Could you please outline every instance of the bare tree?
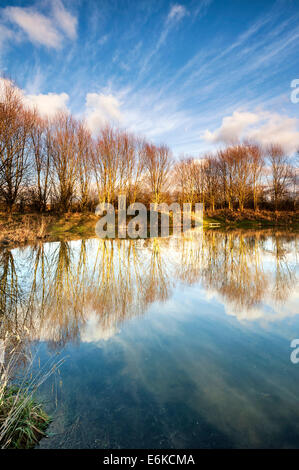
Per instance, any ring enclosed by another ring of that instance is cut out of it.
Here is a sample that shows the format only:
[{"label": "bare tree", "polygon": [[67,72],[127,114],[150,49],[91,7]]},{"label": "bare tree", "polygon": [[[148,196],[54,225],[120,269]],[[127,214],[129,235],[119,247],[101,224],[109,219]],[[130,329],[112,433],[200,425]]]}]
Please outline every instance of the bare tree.
[{"label": "bare tree", "polygon": [[22,190],[29,164],[29,156],[30,152],[29,137],[33,122],[31,113],[24,108],[19,92],[9,81],[3,81],[0,100],[0,196],[5,202],[11,212],[13,207],[16,202]]},{"label": "bare tree", "polygon": [[238,201],[240,211],[243,211],[245,203],[248,197],[249,191],[250,169],[250,161],[247,146],[243,145],[238,145],[230,148],[231,156],[233,161],[234,169],[234,178],[233,185],[235,192],[236,197]]},{"label": "bare tree", "polygon": [[206,202],[206,191],[205,164],[205,155],[203,158],[195,159],[194,158],[193,163],[191,166],[192,178],[194,186],[195,197],[195,201],[197,202],[201,202],[202,203],[204,208],[205,208]]},{"label": "bare tree", "polygon": [[159,204],[162,200],[162,196],[163,192],[167,190],[169,186],[169,181],[170,171],[172,164],[172,156],[170,151],[168,147],[163,145],[158,147],[152,144],[145,144],[144,149],[144,166],[146,173],[147,179],[152,196],[153,202]]},{"label": "bare tree", "polygon": [[220,188],[219,175],[219,164],[218,159],[211,155],[207,155],[204,160],[203,170],[204,172],[204,180],[205,184],[204,185],[205,199],[210,205],[213,211],[215,210],[215,204],[219,199]]},{"label": "bare tree", "polygon": [[84,124],[81,121],[78,125],[76,135],[77,150],[78,170],[78,193],[80,208],[82,211],[87,208],[91,198],[91,186],[92,164],[92,153],[93,151],[92,138],[90,133]]},{"label": "bare tree", "polygon": [[114,200],[117,183],[117,179],[119,164],[118,141],[116,131],[110,126],[106,126],[101,132],[95,144],[93,155],[93,166],[98,192],[99,202],[106,202],[110,203]]},{"label": "bare tree", "polygon": [[219,162],[219,168],[224,199],[227,204],[229,209],[233,209],[233,202],[235,195],[235,184],[234,186],[235,181],[236,169],[234,155],[232,151],[233,147],[229,147],[219,151],[217,155]]},{"label": "bare tree", "polygon": [[35,110],[33,117],[33,125],[30,132],[30,136],[32,149],[32,181],[30,188],[31,199],[36,208],[41,212],[46,210],[47,204],[49,199],[51,187],[50,181],[51,159],[51,145],[48,121],[40,117]]},{"label": "bare tree", "polygon": [[270,181],[269,183],[275,210],[277,210],[279,204],[286,193],[290,180],[291,173],[290,172],[290,165],[288,156],[284,152],[281,146],[272,144],[274,145],[270,145],[267,151],[268,158],[270,165]]},{"label": "bare tree", "polygon": [[260,182],[262,173],[264,166],[263,150],[260,145],[254,144],[250,144],[246,144],[248,154],[250,170],[250,176],[252,192],[254,211],[258,210],[258,203],[260,191]]},{"label": "bare tree", "polygon": [[179,198],[181,203],[189,203],[194,204],[196,197],[195,169],[196,161],[191,157],[182,157],[180,161],[175,164],[173,175],[174,184],[178,186],[179,192]]},{"label": "bare tree", "polygon": [[[238,200],[239,209],[242,211],[248,198],[249,194],[251,171],[251,157],[248,145],[240,144],[236,145],[230,146],[225,149],[218,152],[217,158],[218,162],[217,167],[217,171],[221,179],[221,182],[223,197],[229,208],[232,209],[234,200]],[[256,166],[256,172],[255,179],[258,180],[258,170]]]},{"label": "bare tree", "polygon": [[78,172],[78,163],[77,134],[78,124],[76,120],[66,113],[59,112],[51,123],[51,156],[53,164],[53,173],[52,177],[53,181],[53,186],[60,211],[68,211],[75,194],[76,180]]},{"label": "bare tree", "polygon": [[143,155],[144,143],[143,139],[134,137],[135,147],[135,151],[132,155],[133,160],[131,162],[130,166],[130,170],[128,182],[128,190],[129,202],[132,203],[136,202],[138,194],[140,194],[144,167],[144,160]]}]

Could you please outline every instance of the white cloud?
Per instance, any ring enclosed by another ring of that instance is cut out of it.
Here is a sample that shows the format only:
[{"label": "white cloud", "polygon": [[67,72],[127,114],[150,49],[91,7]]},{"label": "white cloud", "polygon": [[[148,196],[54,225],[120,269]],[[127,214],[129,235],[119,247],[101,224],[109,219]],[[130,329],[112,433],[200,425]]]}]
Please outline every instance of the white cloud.
[{"label": "white cloud", "polygon": [[167,19],[168,23],[170,21],[174,21],[176,22],[183,18],[183,17],[187,15],[187,11],[185,7],[181,5],[177,4],[173,6],[172,7],[168,15]]},{"label": "white cloud", "polygon": [[[67,103],[69,99],[69,95],[65,93],[55,94],[57,93],[39,94],[28,94],[23,90],[16,88],[17,91],[20,97],[23,101],[25,106],[29,108],[36,108],[43,117],[51,117],[55,115],[58,111],[64,111],[68,112]],[[12,83],[9,80],[0,78],[0,97],[3,92],[5,86],[6,86]]]},{"label": "white cloud", "polygon": [[283,116],[276,113],[274,114],[268,113],[264,115],[265,119],[261,121],[265,122],[258,128],[252,130],[249,135],[250,138],[259,142],[264,145],[271,143],[277,143],[282,145],[287,150],[285,151],[293,152],[297,150],[299,146],[299,123],[298,119],[287,117],[289,116]]},{"label": "white cloud", "polygon": [[32,42],[41,44],[50,47],[57,48],[60,46],[62,38],[59,32],[55,28],[51,20],[45,16],[31,9],[16,7],[7,7],[4,11],[9,20],[17,24],[28,36]]},{"label": "white cloud", "polygon": [[105,123],[110,122],[118,123],[118,122],[122,121],[122,117],[120,109],[120,103],[118,99],[114,96],[110,94],[105,95],[101,93],[88,93],[86,96],[86,120],[87,124],[91,131],[91,132],[96,133]]},{"label": "white cloud", "polygon": [[231,116],[227,116],[223,118],[221,126],[213,132],[206,130],[202,137],[207,141],[213,143],[222,143],[229,144],[244,139],[253,140],[263,145],[273,143],[281,144],[287,152],[291,153],[297,150],[299,146],[299,123],[297,119],[275,113],[264,111],[259,111],[255,113],[238,111],[235,111]]},{"label": "white cloud", "polygon": [[270,291],[268,292],[264,302],[267,306],[266,310],[260,305],[248,309],[240,307],[236,308],[236,306],[231,303],[221,299],[224,304],[226,315],[235,316],[240,321],[248,321],[263,320],[269,322],[279,321],[285,318],[289,318],[298,315],[298,306],[299,296],[297,290],[293,289],[289,294],[287,299],[283,302],[276,302],[274,301]]},{"label": "white cloud", "polygon": [[205,140],[215,143],[219,142],[230,143],[234,142],[239,140],[245,129],[259,121],[259,118],[256,114],[247,112],[241,112],[235,111],[231,116],[227,116],[223,118],[221,126],[214,132],[210,132],[208,129],[204,134]]},{"label": "white cloud", "polygon": [[32,107],[36,107],[42,116],[46,116],[51,117],[55,115],[59,111],[68,111],[67,107],[67,103],[69,99],[69,95],[65,93],[56,94],[54,93],[47,93],[49,94],[27,95],[24,96],[24,100],[26,104]]},{"label": "white cloud", "polygon": [[71,15],[64,7],[61,1],[62,0],[55,0],[53,3],[53,8],[54,16],[58,23],[60,27],[64,32],[70,39],[75,39],[77,34],[76,27],[77,29],[77,18]]},{"label": "white cloud", "polygon": [[92,311],[87,313],[87,317],[85,321],[84,325],[81,330],[81,341],[85,343],[97,343],[101,341],[107,341],[116,335],[119,331],[116,326],[110,325],[106,325],[102,324],[99,320],[99,316],[96,312]]}]

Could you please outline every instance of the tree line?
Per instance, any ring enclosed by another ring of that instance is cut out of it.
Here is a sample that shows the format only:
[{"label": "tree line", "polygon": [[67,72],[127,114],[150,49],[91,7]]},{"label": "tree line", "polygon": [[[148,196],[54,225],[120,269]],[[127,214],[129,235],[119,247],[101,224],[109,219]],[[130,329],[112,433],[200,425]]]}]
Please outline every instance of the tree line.
[{"label": "tree line", "polygon": [[95,137],[91,134],[84,121],[76,118],[66,112],[59,112],[52,118],[44,118],[35,110],[26,107],[18,88],[7,80],[2,83],[0,98],[0,205],[8,211],[16,210],[53,211],[66,212],[71,210],[82,211],[93,210],[99,202],[117,203],[118,194],[126,194],[128,203],[139,201],[146,204],[177,201],[190,203],[201,202],[206,210],[223,208],[243,210],[249,208],[256,210],[263,208],[275,210],[296,209],[298,178],[298,156],[292,158],[285,153],[282,146],[275,144],[264,147],[252,142],[244,142],[230,145],[212,154],[201,155],[197,158],[186,156],[175,159],[167,145],[156,145],[136,135],[110,125],[104,126]]}]

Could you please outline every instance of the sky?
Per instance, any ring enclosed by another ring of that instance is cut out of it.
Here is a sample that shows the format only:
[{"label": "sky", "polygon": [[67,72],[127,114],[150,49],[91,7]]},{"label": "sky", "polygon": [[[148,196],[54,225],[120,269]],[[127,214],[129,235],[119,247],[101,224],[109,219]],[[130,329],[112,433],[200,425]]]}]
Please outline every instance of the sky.
[{"label": "sky", "polygon": [[189,154],[195,156],[241,139],[250,139],[262,144],[281,143],[287,152],[293,153],[299,146],[299,0],[193,0],[189,1],[139,0],[0,0],[0,75],[14,80],[21,89],[27,102],[37,107],[43,115],[53,116],[57,110],[64,109],[85,120],[94,136],[107,121],[143,136],[157,144],[166,143],[177,156]]}]

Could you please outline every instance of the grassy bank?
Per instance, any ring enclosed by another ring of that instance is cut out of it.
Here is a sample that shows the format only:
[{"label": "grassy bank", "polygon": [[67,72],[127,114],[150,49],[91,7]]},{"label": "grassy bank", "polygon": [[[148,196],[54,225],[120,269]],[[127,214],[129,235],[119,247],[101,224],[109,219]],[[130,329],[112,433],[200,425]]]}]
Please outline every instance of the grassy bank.
[{"label": "grassy bank", "polygon": [[76,239],[93,236],[95,232],[95,226],[98,219],[93,213],[80,214],[76,213],[66,214],[61,215],[57,214],[15,214],[9,215],[2,213],[0,215],[0,246],[5,247],[11,247],[35,243],[39,241],[56,241],[66,237],[70,239]]},{"label": "grassy bank", "polygon": [[[98,217],[93,213],[80,213],[54,214],[50,213],[42,214],[16,214],[8,215],[2,212],[0,215],[0,246],[5,246],[9,247],[34,243],[40,240],[45,241],[54,241],[67,238],[70,239],[89,238],[95,235],[95,227]],[[295,230],[299,230],[299,211],[295,212],[288,211],[279,212],[246,210],[242,211],[217,210],[215,211],[206,211],[204,218],[204,228],[211,228],[223,227],[230,228],[259,228],[276,227]]]},{"label": "grassy bank", "polygon": [[4,386],[0,394],[0,448],[28,449],[34,447],[45,434],[45,432],[50,422],[50,418],[43,410],[40,404],[36,402],[33,396],[27,389],[23,390],[15,386]]},{"label": "grassy bank", "polygon": [[206,211],[204,218],[204,226],[207,228],[218,224],[220,227],[235,228],[267,228],[273,227],[296,230],[299,230],[299,211],[283,211],[279,212],[267,211],[255,211],[248,209],[241,212],[239,211],[232,211],[225,209],[210,211]]}]

